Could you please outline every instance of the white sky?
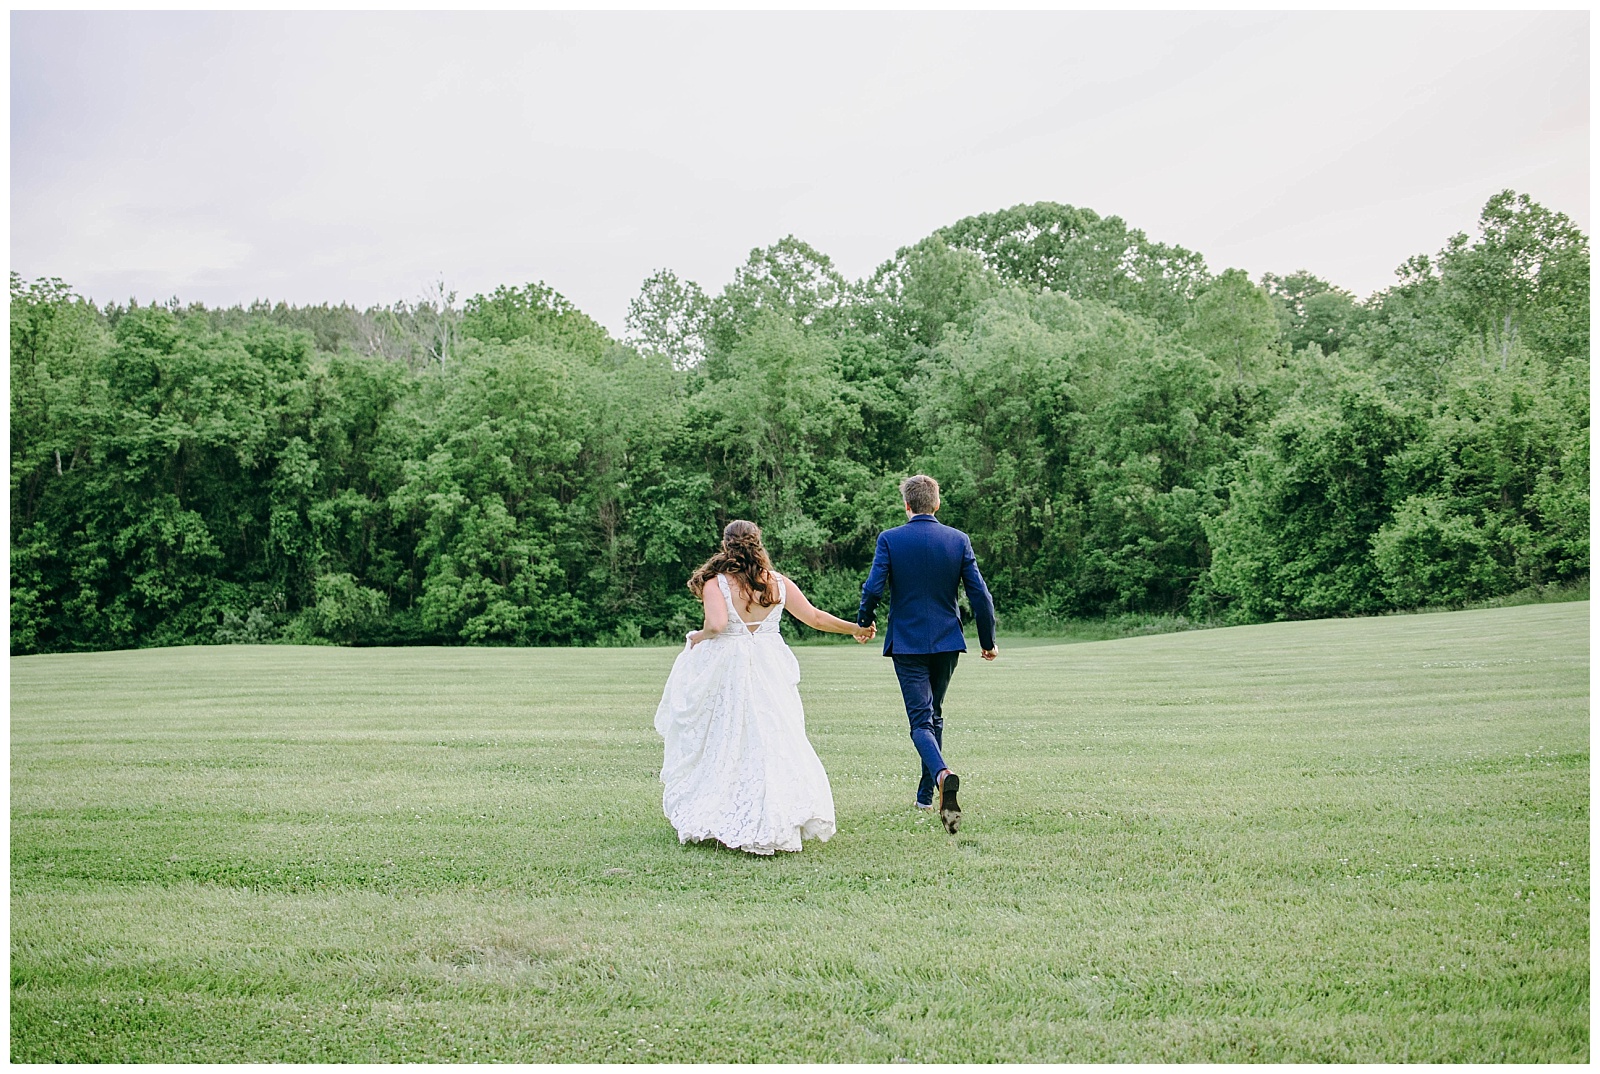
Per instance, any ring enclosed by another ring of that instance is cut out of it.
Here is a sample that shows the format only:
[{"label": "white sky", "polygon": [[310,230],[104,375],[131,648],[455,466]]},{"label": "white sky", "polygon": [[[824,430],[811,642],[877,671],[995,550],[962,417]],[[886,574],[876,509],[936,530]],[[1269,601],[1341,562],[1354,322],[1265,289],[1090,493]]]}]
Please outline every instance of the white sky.
[{"label": "white sky", "polygon": [[1473,226],[1484,200],[1510,186],[1590,227],[1588,12],[1091,13],[149,13],[100,11],[11,14],[11,268],[27,277],[60,276],[93,299],[384,303],[417,298],[436,277],[465,295],[542,278],[616,333],[643,278],[663,266],[717,291],[753,249],[792,233],[829,254],[848,278],[864,276],[896,250],[963,216],[1046,199],[1118,215],[1153,238],[1200,251],[1210,267],[1282,272],[1305,268],[1363,295],[1388,285],[1399,262]]}]

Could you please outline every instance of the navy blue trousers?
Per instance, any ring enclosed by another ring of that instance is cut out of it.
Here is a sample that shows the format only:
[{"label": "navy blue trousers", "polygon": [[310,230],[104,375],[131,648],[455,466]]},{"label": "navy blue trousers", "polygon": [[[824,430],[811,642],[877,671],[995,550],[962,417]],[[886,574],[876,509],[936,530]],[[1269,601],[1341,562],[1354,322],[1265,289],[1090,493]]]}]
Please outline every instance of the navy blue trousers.
[{"label": "navy blue trousers", "polygon": [[956,651],[927,654],[892,654],[895,671],[901,688],[910,725],[910,736],[922,762],[922,771],[915,798],[920,804],[932,803],[937,774],[947,767],[942,756],[942,702],[960,654]]}]

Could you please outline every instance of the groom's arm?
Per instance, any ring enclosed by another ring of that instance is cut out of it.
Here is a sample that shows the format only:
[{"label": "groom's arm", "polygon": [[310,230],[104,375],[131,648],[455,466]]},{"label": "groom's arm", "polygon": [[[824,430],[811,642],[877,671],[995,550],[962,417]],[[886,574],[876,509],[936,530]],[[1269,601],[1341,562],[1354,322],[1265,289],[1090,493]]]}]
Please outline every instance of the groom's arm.
[{"label": "groom's arm", "polygon": [[875,608],[882,598],[888,582],[889,560],[888,543],[881,533],[877,541],[874,560],[868,578],[862,587],[862,596],[856,621],[858,626],[864,627],[872,625],[875,621]]},{"label": "groom's arm", "polygon": [[996,619],[991,595],[978,568],[971,542],[967,537],[963,553],[962,576],[964,586],[977,626],[981,649],[992,652],[996,647],[995,638]]}]

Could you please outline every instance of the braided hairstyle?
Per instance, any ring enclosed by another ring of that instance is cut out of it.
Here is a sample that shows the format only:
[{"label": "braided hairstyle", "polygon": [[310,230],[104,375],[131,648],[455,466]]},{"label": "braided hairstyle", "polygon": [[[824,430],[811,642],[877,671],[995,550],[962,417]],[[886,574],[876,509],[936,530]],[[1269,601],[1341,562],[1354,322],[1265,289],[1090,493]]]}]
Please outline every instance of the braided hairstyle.
[{"label": "braided hairstyle", "polygon": [[772,564],[761,539],[761,531],[754,523],[743,520],[733,520],[724,528],[721,548],[693,572],[687,584],[690,591],[698,598],[702,596],[705,584],[719,574],[727,574],[740,579],[757,604],[769,604]]}]

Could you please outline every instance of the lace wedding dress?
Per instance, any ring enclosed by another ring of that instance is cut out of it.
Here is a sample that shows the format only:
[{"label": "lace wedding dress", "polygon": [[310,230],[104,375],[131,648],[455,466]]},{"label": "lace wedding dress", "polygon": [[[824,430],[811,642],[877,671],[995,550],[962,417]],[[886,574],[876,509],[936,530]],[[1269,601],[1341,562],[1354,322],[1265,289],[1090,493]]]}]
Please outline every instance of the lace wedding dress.
[{"label": "lace wedding dress", "polygon": [[760,623],[748,624],[736,613],[726,576],[715,577],[728,609],[729,623],[723,632],[677,655],[655,717],[655,727],[665,740],[663,808],[682,842],[712,840],[755,854],[801,850],[803,838],[829,839],[836,830],[830,783],[805,731],[797,661],[778,631],[787,593],[784,580],[777,577],[779,602]]}]

